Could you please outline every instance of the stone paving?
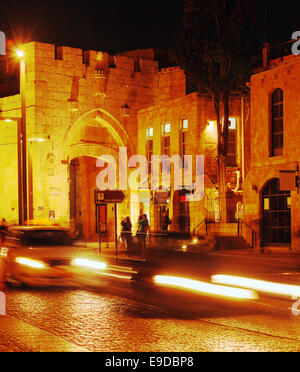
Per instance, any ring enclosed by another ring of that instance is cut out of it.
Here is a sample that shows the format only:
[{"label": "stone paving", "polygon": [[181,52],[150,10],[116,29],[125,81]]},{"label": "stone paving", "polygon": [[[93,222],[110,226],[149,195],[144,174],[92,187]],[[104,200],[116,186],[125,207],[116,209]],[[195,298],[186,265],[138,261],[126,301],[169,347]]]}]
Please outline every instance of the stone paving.
[{"label": "stone paving", "polygon": [[[28,352],[32,351],[49,352],[82,352],[88,350],[72,344],[63,339],[41,329],[10,316],[1,316],[0,319],[1,338],[0,343],[0,351]],[[18,341],[22,339],[22,342]]]},{"label": "stone paving", "polygon": [[2,332],[0,332],[0,352],[33,352],[37,350],[35,350],[30,348],[26,345],[25,345],[20,341]]},{"label": "stone paving", "polygon": [[[192,302],[196,311],[193,315],[180,310],[181,302],[177,297],[172,307],[173,311],[102,292],[88,292],[80,290],[59,289],[35,290],[22,290],[8,289],[7,311],[10,316],[0,319],[0,351],[81,351],[110,352],[178,352],[223,351],[300,351],[300,319],[291,315],[288,309],[282,314],[274,310],[274,314],[267,312],[261,312],[257,309],[232,309],[226,310],[201,301],[200,303]],[[122,288],[118,286],[115,291],[121,294]],[[184,307],[193,308],[185,302]],[[155,302],[153,298],[148,302]]]}]

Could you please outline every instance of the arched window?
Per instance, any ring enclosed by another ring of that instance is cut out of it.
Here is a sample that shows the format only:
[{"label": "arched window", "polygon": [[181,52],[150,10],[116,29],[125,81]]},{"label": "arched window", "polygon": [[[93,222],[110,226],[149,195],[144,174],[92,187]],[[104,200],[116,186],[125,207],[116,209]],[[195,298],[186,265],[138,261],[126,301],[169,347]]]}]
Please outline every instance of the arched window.
[{"label": "arched window", "polygon": [[284,135],[283,130],[283,103],[284,97],[283,90],[277,88],[272,95],[272,125],[271,142],[272,140],[271,147],[271,157],[280,156],[283,154]]}]

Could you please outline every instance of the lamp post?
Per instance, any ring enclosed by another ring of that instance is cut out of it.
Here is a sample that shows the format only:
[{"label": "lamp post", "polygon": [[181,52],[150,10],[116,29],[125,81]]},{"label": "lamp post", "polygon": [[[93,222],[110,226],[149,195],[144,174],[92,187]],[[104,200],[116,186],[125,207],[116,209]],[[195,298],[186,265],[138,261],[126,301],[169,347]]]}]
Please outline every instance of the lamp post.
[{"label": "lamp post", "polygon": [[17,122],[17,135],[18,157],[18,213],[19,225],[24,225],[25,220],[24,217],[24,208],[23,203],[24,197],[23,190],[23,186],[24,178],[23,180],[22,161],[22,143],[21,118],[11,117],[6,117],[4,118],[0,118],[0,121],[11,122]]},{"label": "lamp post", "polygon": [[18,203],[19,225],[24,225],[28,219],[28,212],[27,189],[27,155],[26,122],[26,116],[25,83],[26,76],[25,63],[25,56],[24,52],[20,50],[16,50],[15,54],[19,58],[20,62],[20,86],[21,108],[21,118],[13,117],[4,117],[0,118],[0,120],[3,120],[7,122],[17,122],[17,131],[18,157]]},{"label": "lamp post", "polygon": [[27,193],[28,195],[27,188],[27,149],[26,126],[26,93],[25,88],[26,80],[25,57],[25,53],[21,50],[17,50],[16,53],[20,61],[20,86],[21,108],[21,126],[20,131],[22,147],[22,157],[21,155],[22,161],[22,192],[23,218],[23,224],[28,221],[28,206]]}]

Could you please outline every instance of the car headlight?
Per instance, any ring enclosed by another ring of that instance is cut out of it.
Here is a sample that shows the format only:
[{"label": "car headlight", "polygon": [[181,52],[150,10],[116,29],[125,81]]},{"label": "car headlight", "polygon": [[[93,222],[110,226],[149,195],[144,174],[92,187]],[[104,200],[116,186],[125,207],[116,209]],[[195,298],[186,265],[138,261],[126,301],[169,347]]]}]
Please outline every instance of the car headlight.
[{"label": "car headlight", "polygon": [[77,258],[72,261],[72,266],[82,267],[84,268],[98,270],[105,270],[107,267],[106,263],[92,260],[79,258]]},{"label": "car headlight", "polygon": [[22,257],[17,257],[15,260],[15,262],[24,266],[26,266],[37,269],[44,269],[46,268],[46,264],[43,263],[43,262]]}]

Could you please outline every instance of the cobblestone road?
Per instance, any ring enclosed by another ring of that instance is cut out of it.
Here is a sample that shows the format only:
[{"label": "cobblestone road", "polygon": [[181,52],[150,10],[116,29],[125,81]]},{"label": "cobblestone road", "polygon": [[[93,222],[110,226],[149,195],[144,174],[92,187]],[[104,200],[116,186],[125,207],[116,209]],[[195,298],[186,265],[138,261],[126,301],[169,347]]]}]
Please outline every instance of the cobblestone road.
[{"label": "cobblestone road", "polygon": [[[300,351],[300,317],[292,316],[287,307],[284,312],[271,308],[266,310],[234,309],[227,312],[202,304],[195,306],[194,311],[189,314],[178,306],[174,297],[173,309],[140,303],[129,297],[120,297],[113,293],[101,293],[67,289],[25,290],[9,288],[7,296],[7,312],[12,323],[14,319],[24,325],[23,337],[20,333],[20,326],[16,323],[13,328],[9,327],[5,330],[0,321],[0,351],[39,351],[52,350],[55,346],[62,351],[70,350],[75,351],[122,352],[189,352],[212,351]],[[42,344],[31,342],[31,335],[41,330]]]}]

